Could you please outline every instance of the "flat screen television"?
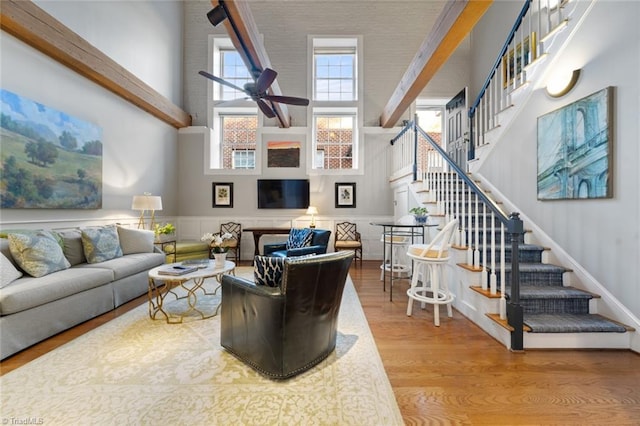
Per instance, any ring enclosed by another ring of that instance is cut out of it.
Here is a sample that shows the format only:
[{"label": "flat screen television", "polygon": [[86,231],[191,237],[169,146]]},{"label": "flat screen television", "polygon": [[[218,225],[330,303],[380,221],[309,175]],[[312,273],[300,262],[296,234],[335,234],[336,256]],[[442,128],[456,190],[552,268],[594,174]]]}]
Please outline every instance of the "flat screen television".
[{"label": "flat screen television", "polygon": [[257,181],[258,203],[258,209],[306,209],[309,205],[309,199],[310,187],[308,179],[260,179]]}]

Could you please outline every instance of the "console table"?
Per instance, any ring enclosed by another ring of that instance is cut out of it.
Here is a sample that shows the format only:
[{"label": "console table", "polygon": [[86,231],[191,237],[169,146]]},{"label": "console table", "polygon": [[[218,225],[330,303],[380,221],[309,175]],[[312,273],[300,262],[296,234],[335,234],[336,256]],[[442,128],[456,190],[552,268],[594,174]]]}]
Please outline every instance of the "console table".
[{"label": "console table", "polygon": [[261,235],[289,235],[291,228],[289,227],[254,227],[250,228],[244,228],[242,232],[252,232],[254,240],[254,256],[259,254],[259,243]]}]

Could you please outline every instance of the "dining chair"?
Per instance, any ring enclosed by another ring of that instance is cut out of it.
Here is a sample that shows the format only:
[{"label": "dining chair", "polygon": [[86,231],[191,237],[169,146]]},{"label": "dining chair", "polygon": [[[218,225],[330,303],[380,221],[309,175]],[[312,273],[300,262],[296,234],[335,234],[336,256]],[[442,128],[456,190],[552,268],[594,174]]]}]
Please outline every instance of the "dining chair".
[{"label": "dining chair", "polygon": [[222,235],[226,233],[232,234],[233,238],[225,241],[225,246],[234,252],[234,262],[238,265],[240,261],[241,245],[241,239],[242,231],[240,223],[232,222],[228,222],[220,224],[220,234]]},{"label": "dining chair", "polygon": [[361,235],[357,230],[357,225],[354,223],[345,221],[336,224],[336,233],[334,243],[334,251],[346,250],[350,250],[354,252],[354,260],[360,260],[360,266],[362,266],[362,244]]}]

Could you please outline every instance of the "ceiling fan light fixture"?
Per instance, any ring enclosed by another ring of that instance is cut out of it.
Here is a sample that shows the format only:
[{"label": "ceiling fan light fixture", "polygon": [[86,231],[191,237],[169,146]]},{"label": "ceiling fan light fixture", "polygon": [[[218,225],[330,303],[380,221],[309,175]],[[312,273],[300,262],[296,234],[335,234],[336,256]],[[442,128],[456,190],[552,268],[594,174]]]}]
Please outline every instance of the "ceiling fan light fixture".
[{"label": "ceiling fan light fixture", "polygon": [[227,15],[224,9],[221,5],[218,5],[211,10],[207,13],[207,17],[208,19],[214,27],[221,23],[223,21],[227,18]]}]

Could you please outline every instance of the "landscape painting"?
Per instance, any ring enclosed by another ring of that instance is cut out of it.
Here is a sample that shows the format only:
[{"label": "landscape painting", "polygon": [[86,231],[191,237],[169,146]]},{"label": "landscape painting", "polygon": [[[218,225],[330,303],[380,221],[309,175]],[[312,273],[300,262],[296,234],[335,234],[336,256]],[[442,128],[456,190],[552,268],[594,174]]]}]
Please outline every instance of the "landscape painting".
[{"label": "landscape painting", "polygon": [[292,167],[296,168],[300,166],[300,142],[284,141],[269,141],[267,144],[267,167],[274,168]]},{"label": "landscape painting", "polygon": [[4,89],[0,89],[0,182],[0,208],[39,209],[98,209],[102,207],[102,131],[100,127],[16,94]]},{"label": "landscape painting", "polygon": [[537,185],[538,199],[544,200],[609,198],[613,196],[612,192],[613,102],[613,87],[608,87],[538,118],[537,125],[538,148],[537,161]]}]

